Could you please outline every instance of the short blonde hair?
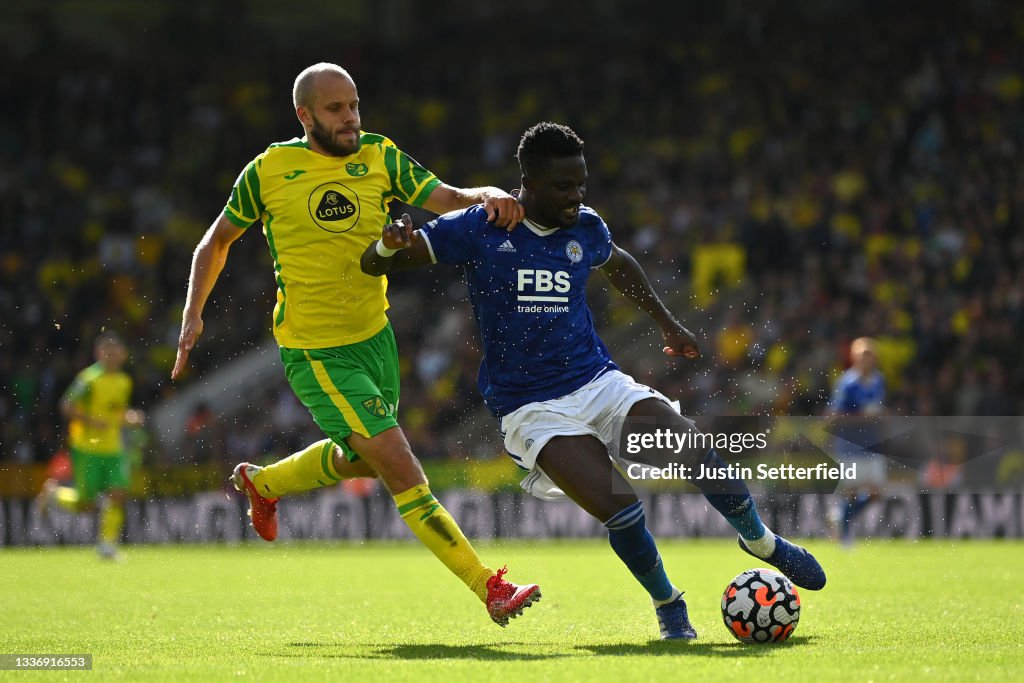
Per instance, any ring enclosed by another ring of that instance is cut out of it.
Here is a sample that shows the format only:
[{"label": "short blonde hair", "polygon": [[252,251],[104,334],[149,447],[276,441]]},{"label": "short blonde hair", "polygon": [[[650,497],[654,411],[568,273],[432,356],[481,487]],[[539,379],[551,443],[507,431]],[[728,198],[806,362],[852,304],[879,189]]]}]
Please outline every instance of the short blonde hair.
[{"label": "short blonde hair", "polygon": [[855,357],[867,352],[877,356],[877,344],[876,340],[870,337],[861,337],[854,340],[851,344],[850,348],[851,356]]}]

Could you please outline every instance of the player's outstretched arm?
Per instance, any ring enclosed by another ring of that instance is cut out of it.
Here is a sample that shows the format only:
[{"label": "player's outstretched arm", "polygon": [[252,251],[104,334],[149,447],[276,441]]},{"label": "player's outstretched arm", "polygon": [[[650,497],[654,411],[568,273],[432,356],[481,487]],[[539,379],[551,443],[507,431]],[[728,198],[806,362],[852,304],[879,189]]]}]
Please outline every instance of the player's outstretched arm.
[{"label": "player's outstretched arm", "polygon": [[441,183],[430,195],[423,204],[423,208],[438,214],[443,214],[483,203],[488,221],[511,232],[525,216],[525,210],[516,197],[496,187],[457,188]]},{"label": "player's outstretched arm", "polygon": [[203,330],[202,313],[207,300],[225,264],[231,244],[244,233],[244,229],[235,225],[225,215],[221,215],[210,227],[200,241],[193,255],[186,300],[182,316],[182,325],[179,337],[176,359],[171,375],[172,379],[177,379],[182,376],[187,365],[188,356]]},{"label": "player's outstretched arm", "polygon": [[614,287],[652,317],[661,330],[666,344],[663,350],[666,354],[674,356],[683,356],[689,359],[697,359],[700,355],[698,343],[694,335],[679,323],[671,314],[658,297],[641,267],[631,255],[613,243],[608,261],[600,268]]},{"label": "player's outstretched arm", "polygon": [[410,216],[403,213],[401,220],[383,227],[381,239],[369,245],[361,257],[360,264],[362,271],[368,275],[379,276],[393,271],[406,269],[432,263],[431,255],[425,240],[420,235],[419,230],[414,230]]},{"label": "player's outstretched arm", "polygon": [[79,421],[91,427],[98,428],[103,428],[107,426],[104,421],[93,418],[84,410],[78,400],[65,395],[62,399],[59,408],[62,415],[68,421]]}]

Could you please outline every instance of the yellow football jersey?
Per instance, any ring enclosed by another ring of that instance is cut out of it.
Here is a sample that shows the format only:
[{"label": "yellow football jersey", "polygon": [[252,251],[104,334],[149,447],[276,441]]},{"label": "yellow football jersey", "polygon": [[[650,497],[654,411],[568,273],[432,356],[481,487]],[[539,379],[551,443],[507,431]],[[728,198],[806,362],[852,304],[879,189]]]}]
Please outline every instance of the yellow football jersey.
[{"label": "yellow football jersey", "polygon": [[369,276],[361,271],[359,261],[367,246],[380,237],[383,226],[390,222],[388,207],[393,198],[420,207],[440,181],[382,136],[363,132],[360,151],[344,157],[330,157],[311,150],[305,138],[273,144],[246,167],[236,180],[224,214],[241,228],[260,220],[273,258],[277,285],[277,300],[273,317],[273,332],[280,346],[305,349],[326,348],[354,343],[368,339],[386,326],[386,278]]},{"label": "yellow football jersey", "polygon": [[65,398],[83,411],[89,419],[101,423],[101,426],[90,425],[82,420],[71,420],[69,427],[69,443],[71,447],[93,454],[110,455],[120,454],[123,449],[121,432],[132,389],[132,379],[123,371],[107,372],[96,362],[80,372],[66,393]]}]

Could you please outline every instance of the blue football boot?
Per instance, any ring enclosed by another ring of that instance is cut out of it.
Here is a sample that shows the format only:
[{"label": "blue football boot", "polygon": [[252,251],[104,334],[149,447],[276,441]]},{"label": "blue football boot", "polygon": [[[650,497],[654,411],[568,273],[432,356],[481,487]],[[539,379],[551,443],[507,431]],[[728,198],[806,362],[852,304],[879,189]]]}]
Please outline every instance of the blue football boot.
[{"label": "blue football boot", "polygon": [[745,544],[741,536],[738,539],[739,546],[747,553],[770,564],[775,567],[793,582],[796,586],[810,590],[819,590],[826,585],[826,575],[820,564],[810,552],[803,548],[788,541],[775,533],[776,548],[768,558],[762,558],[753,553]]},{"label": "blue football boot", "polygon": [[661,637],[664,640],[678,639],[683,640],[693,640],[697,638],[697,634],[689,620],[686,604],[681,593],[674,601],[656,608],[656,614],[658,619]]}]

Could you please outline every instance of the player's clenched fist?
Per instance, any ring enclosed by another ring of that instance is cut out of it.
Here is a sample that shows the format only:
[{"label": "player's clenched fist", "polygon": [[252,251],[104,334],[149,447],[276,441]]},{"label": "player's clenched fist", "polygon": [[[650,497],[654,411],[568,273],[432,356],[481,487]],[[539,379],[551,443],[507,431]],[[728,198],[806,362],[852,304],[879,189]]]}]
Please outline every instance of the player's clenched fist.
[{"label": "player's clenched fist", "polygon": [[395,250],[407,248],[412,245],[415,234],[411,218],[408,214],[403,214],[400,220],[385,226],[382,231],[382,236],[381,241],[384,247]]}]

